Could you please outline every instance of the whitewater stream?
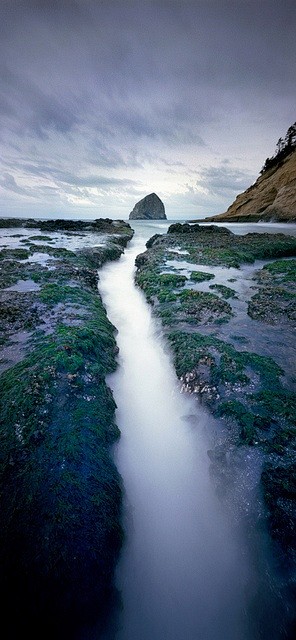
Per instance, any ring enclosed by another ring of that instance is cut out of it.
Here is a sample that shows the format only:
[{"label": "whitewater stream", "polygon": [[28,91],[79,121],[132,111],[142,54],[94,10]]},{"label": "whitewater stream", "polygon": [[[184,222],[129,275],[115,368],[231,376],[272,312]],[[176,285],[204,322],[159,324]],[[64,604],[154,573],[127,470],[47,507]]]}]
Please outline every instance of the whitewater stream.
[{"label": "whitewater stream", "polygon": [[136,233],[121,259],[104,267],[100,272],[99,288],[110,320],[118,330],[117,339],[119,351],[117,372],[107,378],[117,405],[116,420],[122,434],[114,452],[115,462],[123,479],[126,540],[116,574],[116,582],[122,597],[122,609],[114,638],[118,640],[255,640],[247,612],[249,602],[256,592],[244,532],[223,509],[216,495],[209,475],[208,438],[213,426],[211,417],[197,404],[197,400],[182,394],[160,327],[152,316],[143,294],[134,284],[135,257],[145,250],[145,241],[157,231],[157,226],[144,224],[136,226]]}]

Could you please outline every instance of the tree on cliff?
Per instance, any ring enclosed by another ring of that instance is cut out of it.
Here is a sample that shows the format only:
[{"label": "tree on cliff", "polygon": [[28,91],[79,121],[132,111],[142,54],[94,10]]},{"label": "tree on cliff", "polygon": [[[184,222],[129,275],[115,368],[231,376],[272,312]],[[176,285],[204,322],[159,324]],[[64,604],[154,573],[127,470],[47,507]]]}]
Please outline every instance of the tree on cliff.
[{"label": "tree on cliff", "polygon": [[288,156],[296,147],[296,122],[294,122],[288,129],[286,133],[285,138],[279,138],[278,142],[277,142],[275,154],[271,158],[267,158],[260,172],[261,175],[266,171],[276,166]]},{"label": "tree on cliff", "polygon": [[292,148],[293,147],[296,145],[296,122],[288,128],[285,139],[285,146],[288,147]]}]

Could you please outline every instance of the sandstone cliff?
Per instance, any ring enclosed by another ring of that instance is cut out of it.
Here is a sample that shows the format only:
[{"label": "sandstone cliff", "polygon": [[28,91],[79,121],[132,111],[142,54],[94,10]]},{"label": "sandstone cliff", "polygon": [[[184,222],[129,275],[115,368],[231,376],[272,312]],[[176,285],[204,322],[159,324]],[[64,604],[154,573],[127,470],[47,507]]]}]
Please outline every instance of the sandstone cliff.
[{"label": "sandstone cliff", "polygon": [[206,221],[219,221],[242,222],[248,221],[255,222],[259,221],[284,222],[292,222],[296,221],[296,148],[287,157],[278,164],[260,175],[256,182],[252,185],[244,192],[238,195],[226,212],[212,217],[206,218]]},{"label": "sandstone cliff", "polygon": [[160,198],[154,193],[151,193],[138,202],[134,207],[132,211],[129,215],[129,219],[142,219],[151,220],[166,219],[166,217],[164,205]]}]

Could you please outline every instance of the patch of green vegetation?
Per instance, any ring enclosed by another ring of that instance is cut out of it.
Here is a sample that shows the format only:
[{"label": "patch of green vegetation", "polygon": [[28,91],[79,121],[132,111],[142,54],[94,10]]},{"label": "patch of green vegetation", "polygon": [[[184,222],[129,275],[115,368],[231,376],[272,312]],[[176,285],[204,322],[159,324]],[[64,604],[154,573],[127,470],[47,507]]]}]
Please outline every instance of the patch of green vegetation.
[{"label": "patch of green vegetation", "polygon": [[265,416],[279,416],[287,420],[292,424],[296,425],[296,398],[294,393],[282,388],[271,390],[265,388],[250,396],[251,403],[256,405],[263,410]]},{"label": "patch of green vegetation", "polygon": [[211,273],[198,271],[192,271],[190,275],[190,279],[194,282],[201,282],[213,279],[214,277],[215,279],[215,275]]},{"label": "patch of green vegetation", "polygon": [[296,281],[296,260],[289,259],[291,260],[281,260],[275,261],[264,266],[263,269],[268,272],[275,277],[279,277],[282,282],[292,282],[294,285]]},{"label": "patch of green vegetation", "polygon": [[224,315],[226,316],[221,316],[213,320],[213,324],[217,325],[219,326],[228,322],[229,322],[230,316],[228,315]]},{"label": "patch of green vegetation", "polygon": [[60,303],[74,303],[82,305],[90,300],[91,294],[77,286],[72,286],[52,283],[48,283],[43,285],[39,293],[39,299],[44,303],[51,306]]},{"label": "patch of green vegetation", "polygon": [[[26,343],[21,345],[23,360],[5,371],[0,377],[1,392],[0,403],[0,505],[2,525],[0,529],[0,587],[8,602],[13,601],[24,621],[32,604],[30,595],[34,589],[34,605],[47,620],[56,614],[59,621],[70,611],[71,618],[87,616],[91,608],[97,613],[99,608],[106,609],[106,594],[110,593],[112,575],[122,542],[121,513],[122,484],[110,454],[110,447],[120,435],[115,422],[115,401],[105,382],[106,375],[115,369],[117,349],[114,334],[115,329],[109,321],[97,290],[97,268],[108,259],[120,256],[129,236],[128,225],[107,222],[103,224],[105,232],[110,228],[116,236],[125,228],[125,238],[116,239],[106,247],[88,249],[74,252],[43,245],[34,245],[31,238],[28,250],[9,250],[1,254],[3,271],[1,284],[29,278],[41,284],[41,291],[32,293],[1,293],[4,333],[2,344],[16,331],[25,329],[30,321],[34,330],[40,323],[44,311],[45,329],[32,332]],[[26,258],[34,251],[49,253],[57,258],[54,271],[33,263],[18,263],[17,259]],[[83,325],[72,323],[71,315],[73,307],[83,311]],[[8,595],[7,584],[12,584],[12,589]],[[58,311],[50,309],[60,303]],[[99,220],[96,231],[101,230]],[[81,603],[81,591],[85,599]]]},{"label": "patch of green vegetation", "polygon": [[211,368],[211,384],[220,385],[228,382],[234,384],[238,382],[241,384],[248,384],[251,370],[260,376],[261,383],[262,387],[276,390],[281,387],[279,379],[283,372],[281,368],[269,357],[261,356],[252,352],[242,351],[238,351],[231,345],[212,336],[204,336],[198,333],[190,334],[184,333],[180,331],[173,331],[168,334],[168,339],[172,347],[175,357],[175,364],[178,377],[184,376],[186,372],[192,370],[198,363],[201,358],[208,357],[214,355],[215,362]]},{"label": "patch of green vegetation", "polygon": [[4,249],[0,250],[0,260],[23,260],[28,259],[30,255],[30,251],[22,248],[18,248],[14,249],[8,248],[9,249]]},{"label": "patch of green vegetation", "polygon": [[30,252],[33,254],[34,252],[41,253],[45,253],[54,257],[59,258],[71,258],[75,260],[76,256],[75,252],[71,251],[70,250],[65,248],[55,247],[48,245],[37,245],[33,243],[30,243],[29,248]]},{"label": "patch of green vegetation", "polygon": [[222,297],[226,299],[233,298],[237,298],[236,292],[235,290],[224,285],[218,284],[217,284],[208,285],[210,289],[214,289],[221,293]]},{"label": "patch of green vegetation", "polygon": [[250,341],[245,337],[240,335],[231,335],[228,337],[232,340],[242,344],[246,344]]},{"label": "patch of green vegetation", "polygon": [[2,302],[0,309],[0,317],[1,321],[15,322],[14,321],[22,314],[21,310],[17,305],[9,303],[3,304]]},{"label": "patch of green vegetation", "polygon": [[185,245],[190,255],[190,261],[202,264],[215,266],[220,265],[235,268],[239,268],[241,263],[245,261],[241,255],[238,252],[231,249],[210,247],[209,246],[197,247]]},{"label": "patch of green vegetation", "polygon": [[[91,586],[92,582],[105,586],[122,543],[121,514],[121,480],[110,456],[109,447],[118,438],[119,432],[114,422],[115,401],[105,382],[105,375],[114,370],[116,349],[113,325],[108,321],[101,303],[101,315],[91,314],[85,327],[58,326],[54,335],[36,337],[31,346],[30,354],[22,361],[1,375],[0,422],[1,448],[0,455],[1,513],[5,527],[0,529],[0,566],[6,565],[5,558],[14,558],[17,568],[15,576],[22,584],[27,584],[27,575],[33,575],[43,599],[47,597],[43,588],[49,589],[50,602],[61,601],[73,601],[73,579],[77,583],[86,569],[93,578],[85,587],[88,598],[98,597]],[[42,573],[42,581],[34,571],[34,560],[37,556]],[[19,543],[20,538],[26,541],[25,547]]]},{"label": "patch of green vegetation", "polygon": [[201,292],[194,289],[187,288],[179,293],[179,298],[181,302],[199,303],[204,301],[205,304],[210,304],[214,302],[219,301],[219,298],[213,294],[206,292]]},{"label": "patch of green vegetation", "polygon": [[176,321],[174,312],[171,306],[168,306],[164,304],[162,305],[157,307],[155,311],[156,315],[161,318],[163,325],[169,325],[169,326],[173,325],[175,321]]},{"label": "patch of green vegetation", "polygon": [[248,384],[250,380],[249,376],[245,374],[246,363],[244,358],[240,358],[240,353],[234,350],[229,350],[225,342],[221,344],[225,344],[226,348],[220,345],[220,359],[218,364],[213,365],[212,370],[212,379],[215,385],[230,383],[234,385],[238,383],[244,385]]},{"label": "patch of green vegetation", "polygon": [[184,275],[177,274],[173,273],[167,273],[163,274],[160,274],[159,279],[158,281],[160,286],[170,287],[175,288],[182,287],[185,283],[187,281],[187,277]]},{"label": "patch of green vegetation", "polygon": [[[78,405],[84,404],[81,416],[85,422],[94,421],[97,436],[104,442],[106,438],[105,430],[110,419],[110,414],[103,420],[106,409],[103,399],[98,392],[97,385],[104,386],[104,376],[115,368],[115,343],[112,326],[105,317],[104,325],[95,330],[91,327],[75,328],[63,325],[58,328],[55,335],[42,340],[23,361],[2,374],[1,379],[1,425],[3,440],[3,446],[1,452],[1,460],[3,464],[17,448],[27,447],[27,454],[35,450],[34,433],[36,429],[45,428],[50,413],[54,407],[51,402],[56,403],[61,417],[63,413],[63,405],[67,403],[66,422],[74,424]],[[79,393],[85,391],[96,399],[97,418],[91,410],[92,404]],[[114,412],[115,404],[108,391],[108,405],[111,403]],[[65,438],[67,433],[67,427],[65,423]],[[48,438],[49,434],[45,432],[44,437]],[[97,406],[101,402],[101,409]]]},{"label": "patch of green vegetation", "polygon": [[274,539],[278,541],[283,549],[293,553],[295,548],[295,531],[293,509],[295,503],[296,485],[296,470],[295,459],[290,457],[283,462],[282,460],[265,462],[261,479],[263,487],[264,497],[268,507],[269,515],[269,525]]},{"label": "patch of green vegetation", "polygon": [[[248,304],[248,314],[251,318],[265,322],[269,324],[276,324],[280,319],[285,321],[294,323],[296,316],[296,292],[288,290],[285,286],[280,286],[276,283],[270,283],[258,291],[251,299]],[[292,283],[288,281],[284,284],[292,286]]]},{"label": "patch of green vegetation", "polygon": [[275,452],[282,455],[286,455],[288,446],[295,450],[296,436],[296,430],[295,423],[290,426],[285,426],[281,425],[274,436],[271,441],[268,441],[268,448],[271,452]]},{"label": "patch of green vegetation", "polygon": [[136,284],[141,287],[145,294],[147,298],[150,302],[152,298],[157,295],[158,291],[157,276],[153,270],[147,268],[142,270],[137,271],[136,276]]},{"label": "patch of green vegetation", "polygon": [[207,321],[215,321],[218,313],[220,318],[222,314],[227,314],[228,318],[232,315],[232,310],[229,304],[214,294],[207,292],[202,292],[191,289],[185,289],[178,294],[178,298],[181,303],[181,311],[186,315],[195,315],[198,321],[201,319],[201,314],[207,314]]},{"label": "patch of green vegetation", "polygon": [[284,373],[282,369],[271,357],[263,356],[259,355],[255,353],[245,351],[243,352],[237,352],[239,361],[246,367],[251,367],[256,373],[260,375],[262,385],[270,388],[271,389],[280,387],[279,379]]},{"label": "patch of green vegetation", "polygon": [[160,303],[170,302],[174,302],[178,300],[178,297],[176,293],[174,293],[174,289],[178,288],[183,287],[187,279],[186,276],[181,275],[172,273],[167,273],[165,274],[160,274],[157,278],[155,284],[157,288],[157,292],[156,294]]},{"label": "patch of green vegetation", "polygon": [[[241,236],[236,234],[223,232],[221,228],[215,227],[211,229],[201,226],[195,234],[190,230],[174,226],[174,230],[161,238],[162,245],[167,249],[177,243],[182,249],[189,252],[190,261],[197,264],[220,265],[237,268],[244,263],[252,263],[257,259],[263,259],[293,256],[296,256],[296,238],[282,234],[264,234],[252,233]],[[152,247],[152,251],[159,248],[157,242]]]},{"label": "patch of green vegetation", "polygon": [[[217,389],[220,394],[209,402],[214,413],[219,416],[231,416],[241,428],[240,435],[241,443],[252,444],[255,438],[260,441],[268,452],[283,453],[287,443],[295,442],[296,404],[295,394],[284,388],[281,383],[282,370],[271,358],[248,352],[238,352],[230,345],[212,336],[203,336],[197,333],[191,334],[186,334],[180,331],[171,331],[167,337],[173,351],[175,367],[178,377],[183,379],[189,372],[194,372],[194,380],[198,379],[199,364],[204,368],[207,362],[209,387]],[[249,385],[255,374],[260,377],[257,383],[259,390],[255,393],[249,394]],[[277,431],[275,437],[266,439],[262,432],[268,431],[277,425]],[[237,385],[239,385],[240,401],[237,400]]]},{"label": "patch of green vegetation", "polygon": [[58,268],[54,271],[43,265],[36,265],[36,263],[23,263],[16,260],[4,260],[0,265],[0,289],[6,288],[14,284],[19,280],[23,280],[30,279],[37,283],[41,283],[50,280],[59,280],[60,278],[63,280],[67,279],[67,270],[65,265],[59,270]]},{"label": "patch of green vegetation", "polygon": [[218,413],[219,416],[228,416],[234,418],[241,428],[240,439],[241,437],[241,443],[249,445],[253,444],[256,432],[254,425],[254,415],[240,402],[236,400],[221,402],[219,406]]},{"label": "patch of green vegetation", "polygon": [[34,236],[29,236],[28,239],[30,241],[41,241],[48,242],[48,241],[52,242],[53,239],[49,236],[45,235],[32,235]]},{"label": "patch of green vegetation", "polygon": [[175,361],[175,366],[178,377],[180,378],[185,375],[185,373],[193,369],[201,358],[210,357],[210,348],[213,344],[212,339],[203,336],[197,333],[193,334],[189,334],[178,331],[168,333],[167,338],[173,350]]},{"label": "patch of green vegetation", "polygon": [[[0,289],[4,289],[9,287],[16,283],[19,279],[19,275],[15,270],[11,271],[9,270],[5,270],[7,269],[0,266]],[[5,262],[5,266],[6,268],[6,263]]]},{"label": "patch of green vegetation", "polygon": [[49,269],[43,265],[38,265],[38,269],[35,263],[32,263],[29,270],[27,272],[30,278],[36,283],[46,283],[51,280],[57,281],[62,280],[67,280],[67,273],[61,269],[60,273],[57,268],[54,270]]},{"label": "patch of green vegetation", "polygon": [[[263,457],[272,460],[267,476],[263,476],[263,491],[267,504],[272,506],[272,531],[276,538],[289,544],[295,554],[295,525],[292,513],[292,501],[295,495],[295,470],[290,463],[295,453],[295,428],[296,420],[295,395],[283,386],[283,369],[270,357],[261,356],[254,352],[236,350],[235,346],[215,337],[219,332],[218,325],[227,319],[229,309],[218,308],[218,303],[227,304],[227,300],[236,296],[235,290],[229,287],[210,285],[210,289],[220,293],[224,300],[212,293],[205,296],[197,296],[198,292],[188,289],[188,282],[185,289],[175,292],[178,299],[153,306],[153,310],[163,323],[168,341],[173,354],[175,369],[185,391],[198,395],[201,402],[207,405],[213,414],[224,418],[229,437],[235,445],[260,446]],[[170,226],[168,234],[155,237],[145,245],[149,249],[136,260],[137,271],[136,278],[144,282],[147,273],[151,281],[143,287],[145,294],[154,292],[150,299],[157,298],[156,273],[165,268],[172,256],[169,250],[179,248],[183,253],[187,251],[186,261],[200,265],[232,267],[238,269],[243,264],[251,264],[258,260],[274,260],[263,268],[257,278],[260,288],[256,299],[259,320],[266,317],[268,322],[280,325],[288,318],[295,324],[296,312],[294,293],[296,269],[296,260],[280,260],[279,258],[296,256],[296,238],[282,234],[262,234],[256,233],[240,236],[214,227],[205,229],[198,225],[182,225],[178,223]],[[213,279],[213,274],[206,276],[202,273],[193,271],[189,280],[196,282]],[[229,340],[237,342],[237,350],[249,341],[243,336],[229,335]],[[184,255],[176,254],[174,264],[184,260]],[[236,277],[227,279],[229,283],[237,281]]]},{"label": "patch of green vegetation", "polygon": [[160,291],[158,294],[158,299],[160,303],[170,302],[174,302],[178,300],[178,295],[171,291],[160,290]]},{"label": "patch of green vegetation", "polygon": [[173,302],[177,300],[177,296],[174,292],[174,289],[182,287],[185,283],[187,279],[186,276],[172,273],[159,273],[157,269],[146,268],[138,271],[136,275],[136,282],[143,290],[148,300],[151,301],[156,296],[161,303],[169,302]]}]

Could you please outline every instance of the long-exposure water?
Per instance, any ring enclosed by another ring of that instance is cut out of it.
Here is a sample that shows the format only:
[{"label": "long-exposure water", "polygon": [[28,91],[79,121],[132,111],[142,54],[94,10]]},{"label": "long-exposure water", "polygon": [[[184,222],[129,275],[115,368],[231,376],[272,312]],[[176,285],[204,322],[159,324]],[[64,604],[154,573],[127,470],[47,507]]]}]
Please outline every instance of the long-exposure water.
[{"label": "long-exposure water", "polygon": [[208,439],[212,427],[210,416],[198,406],[196,400],[181,395],[171,360],[159,327],[154,319],[141,291],[136,288],[133,281],[135,257],[145,249],[145,240],[158,230],[151,223],[136,226],[136,235],[120,261],[106,266],[101,270],[99,288],[110,319],[118,330],[119,368],[108,380],[117,404],[117,423],[121,432],[120,442],[115,451],[115,461],[123,479],[125,490],[125,527],[127,537],[116,576],[118,588],[122,595],[122,610],[116,636],[117,640],[253,640],[255,636],[247,614],[248,605],[256,590],[243,528],[235,528],[229,513],[224,512],[221,504],[215,494],[209,474]]}]

